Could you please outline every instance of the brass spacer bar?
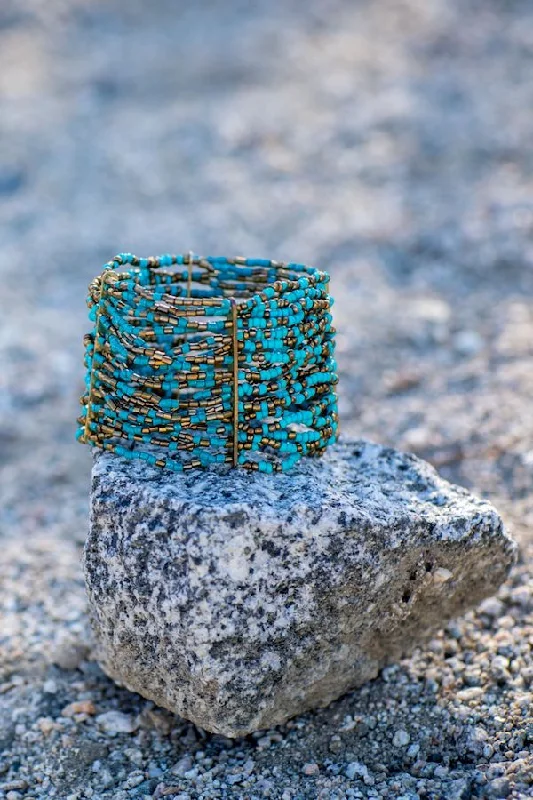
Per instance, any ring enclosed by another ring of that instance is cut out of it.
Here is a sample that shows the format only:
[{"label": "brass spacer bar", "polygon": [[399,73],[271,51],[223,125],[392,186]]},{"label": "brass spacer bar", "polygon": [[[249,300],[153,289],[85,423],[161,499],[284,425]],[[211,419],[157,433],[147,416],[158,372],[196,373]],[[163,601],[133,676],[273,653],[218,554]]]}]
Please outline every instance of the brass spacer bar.
[{"label": "brass spacer bar", "polygon": [[191,296],[192,268],[193,260],[193,252],[188,250],[187,257],[188,270],[187,285],[187,297],[190,298]]},{"label": "brass spacer bar", "polygon": [[237,305],[234,298],[230,298],[232,312],[233,334],[233,424],[233,466],[236,467],[238,462],[238,402],[239,398],[238,385],[238,349],[237,326]]}]

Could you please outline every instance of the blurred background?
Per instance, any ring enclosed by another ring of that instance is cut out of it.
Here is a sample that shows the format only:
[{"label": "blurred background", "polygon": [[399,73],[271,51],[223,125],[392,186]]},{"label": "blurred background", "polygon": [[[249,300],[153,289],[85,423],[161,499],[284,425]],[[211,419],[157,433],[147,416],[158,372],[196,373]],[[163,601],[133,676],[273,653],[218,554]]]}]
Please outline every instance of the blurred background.
[{"label": "blurred background", "polygon": [[530,528],[533,521],[533,113],[533,4],[527,0],[297,0],[172,2],[168,0],[2,0],[0,6],[0,517],[4,585],[10,610],[6,659],[19,668],[39,662],[43,650],[84,629],[84,594],[77,560],[87,527],[90,451],[73,441],[83,378],[82,337],[86,328],[86,284],[116,252],[130,251],[140,256],[193,249],[196,253],[252,256],[303,261],[331,271],[337,329],[342,432],[416,451],[452,479],[492,497],[522,543],[523,563],[531,556]]},{"label": "blurred background", "polygon": [[82,381],[82,336],[88,325],[84,305],[87,283],[116,252],[129,251],[142,256],[190,249],[203,254],[241,254],[308,262],[330,271],[337,318],[342,430],[415,450],[481,490],[523,494],[533,481],[532,393],[533,293],[532,108],[533,7],[525,0],[391,0],[347,2],[332,0],[250,2],[154,3],[84,0],[4,0],[0,6],[0,366],[0,528],[3,535],[32,536],[43,528],[84,538],[90,454],[73,439]]}]

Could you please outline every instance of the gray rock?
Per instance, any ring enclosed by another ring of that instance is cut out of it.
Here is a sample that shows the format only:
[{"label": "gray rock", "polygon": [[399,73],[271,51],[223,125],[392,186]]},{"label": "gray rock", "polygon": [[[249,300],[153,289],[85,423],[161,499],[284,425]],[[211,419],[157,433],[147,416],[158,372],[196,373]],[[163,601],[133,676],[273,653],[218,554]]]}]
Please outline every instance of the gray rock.
[{"label": "gray rock", "polygon": [[319,460],[307,460],[286,476],[271,476],[230,469],[177,475],[106,453],[97,455],[93,470],[90,531],[83,558],[96,642],[96,655],[106,673],[118,682],[211,731],[233,737],[273,726],[306,709],[322,706],[376,676],[381,666],[395,660],[446,622],[495,591],[513,563],[514,547],[493,507],[441,479],[432,467],[413,456],[366,442],[342,442]]}]

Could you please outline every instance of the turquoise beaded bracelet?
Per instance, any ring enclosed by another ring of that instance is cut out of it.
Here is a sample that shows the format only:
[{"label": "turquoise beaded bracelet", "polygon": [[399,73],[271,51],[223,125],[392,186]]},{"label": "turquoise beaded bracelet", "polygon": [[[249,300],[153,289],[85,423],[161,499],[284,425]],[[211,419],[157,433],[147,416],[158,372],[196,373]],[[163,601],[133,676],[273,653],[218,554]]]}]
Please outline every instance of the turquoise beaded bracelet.
[{"label": "turquoise beaded bracelet", "polygon": [[83,407],[77,438],[82,442],[160,467],[179,471],[225,463],[270,473],[289,470],[302,456],[319,456],[337,437],[338,423],[335,387],[337,380],[328,274],[304,265],[256,259],[199,257],[191,253],[142,259],[129,254],[118,254],[90,284],[88,302],[93,329],[85,338],[86,394],[80,399]]}]

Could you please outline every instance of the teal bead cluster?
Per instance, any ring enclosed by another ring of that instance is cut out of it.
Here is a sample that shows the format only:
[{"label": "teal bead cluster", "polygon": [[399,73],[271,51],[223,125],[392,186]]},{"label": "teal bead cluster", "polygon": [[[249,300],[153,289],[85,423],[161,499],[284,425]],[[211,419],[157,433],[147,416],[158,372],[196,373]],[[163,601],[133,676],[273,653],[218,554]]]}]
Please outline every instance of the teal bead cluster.
[{"label": "teal bead cluster", "polygon": [[85,336],[86,388],[77,439],[127,458],[144,460],[150,465],[179,471],[227,463],[268,473],[290,470],[303,456],[318,456],[337,438],[338,424],[336,391],[335,332],[332,323],[328,273],[304,265],[259,259],[165,255],[143,259],[123,252],[107,263],[89,287],[88,304],[93,330]]}]

